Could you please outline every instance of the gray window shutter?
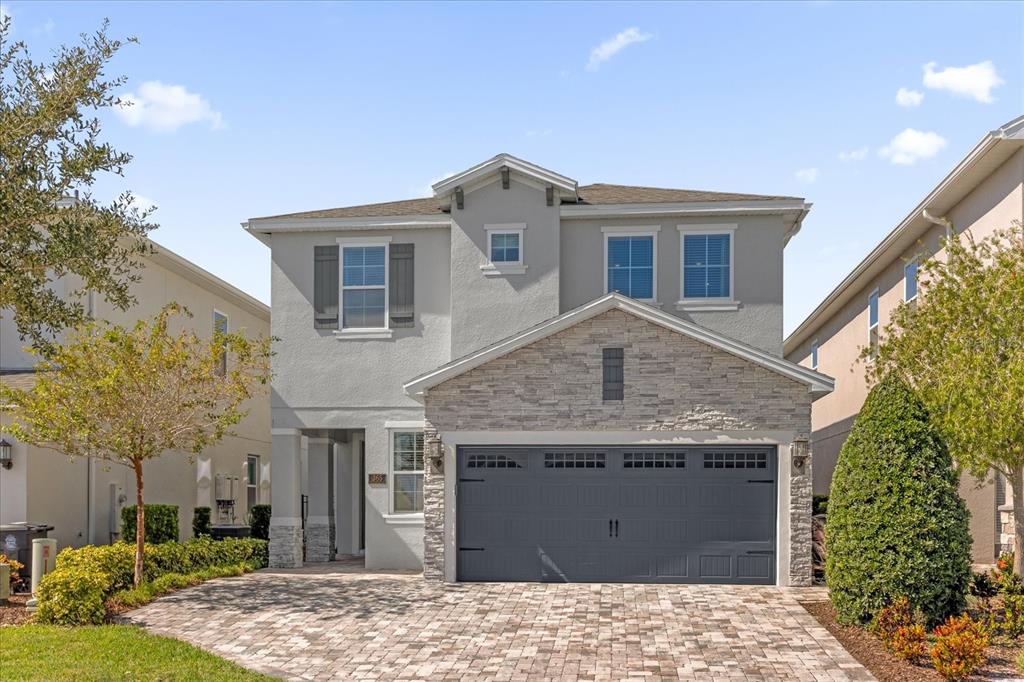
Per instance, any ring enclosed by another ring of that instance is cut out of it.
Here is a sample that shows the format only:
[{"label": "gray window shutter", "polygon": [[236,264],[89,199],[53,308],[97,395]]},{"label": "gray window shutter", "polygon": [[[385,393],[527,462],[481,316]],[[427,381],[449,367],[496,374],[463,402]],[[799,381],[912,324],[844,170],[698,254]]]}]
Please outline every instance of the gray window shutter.
[{"label": "gray window shutter", "polygon": [[339,290],[339,248],[336,244],[327,246],[314,246],[314,329],[337,329],[339,320],[338,316]]},{"label": "gray window shutter", "polygon": [[414,244],[391,244],[389,250],[390,255],[389,272],[389,311],[391,328],[415,327],[414,316]]}]

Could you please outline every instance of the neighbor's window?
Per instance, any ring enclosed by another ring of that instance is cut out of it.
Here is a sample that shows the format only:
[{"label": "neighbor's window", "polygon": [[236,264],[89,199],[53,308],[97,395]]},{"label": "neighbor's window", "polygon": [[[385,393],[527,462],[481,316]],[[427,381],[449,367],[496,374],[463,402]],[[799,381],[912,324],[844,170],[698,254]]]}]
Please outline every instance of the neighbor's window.
[{"label": "neighbor's window", "polygon": [[645,300],[653,300],[655,295],[654,235],[608,236],[606,245],[607,257],[606,271],[607,285],[607,292],[617,292],[636,299]]},{"label": "neighbor's window", "polygon": [[342,247],[342,329],[374,329],[387,327],[387,296],[386,281],[387,245],[355,245]]},{"label": "neighbor's window", "polygon": [[811,368],[817,370],[818,366],[818,361],[819,345],[817,339],[811,343]]},{"label": "neighbor's window", "polygon": [[422,432],[403,432],[393,432],[392,439],[393,470],[392,481],[392,512],[397,513],[419,513],[423,512],[424,437]]},{"label": "neighbor's window", "polygon": [[259,456],[255,455],[247,455],[246,478],[247,509],[251,510],[259,501],[259,479],[260,473],[259,460]]},{"label": "neighbor's window", "polygon": [[681,296],[685,299],[704,298],[722,298],[727,299],[731,297],[731,246],[732,242],[730,233],[716,234],[682,234],[683,291]]},{"label": "neighbor's window", "polygon": [[904,268],[904,301],[908,303],[916,300],[918,291],[918,261],[915,259],[907,263]]},{"label": "neighbor's window", "polygon": [[[213,318],[213,330],[215,334],[227,334],[229,330],[229,324],[227,315],[214,309]],[[227,363],[227,356],[226,347],[223,347],[220,354],[219,361],[219,365],[217,369],[217,373],[222,376],[226,375]]]},{"label": "neighbor's window", "polygon": [[878,307],[879,299],[879,295],[877,289],[869,295],[868,313],[869,321],[868,329],[869,333],[869,357],[872,359],[877,356],[879,341],[879,331],[878,327],[879,317],[879,311]]},{"label": "neighbor's window", "polygon": [[521,248],[522,238],[522,233],[518,231],[493,231],[488,233],[490,244],[489,249],[491,262],[497,264],[522,264],[522,252]]}]

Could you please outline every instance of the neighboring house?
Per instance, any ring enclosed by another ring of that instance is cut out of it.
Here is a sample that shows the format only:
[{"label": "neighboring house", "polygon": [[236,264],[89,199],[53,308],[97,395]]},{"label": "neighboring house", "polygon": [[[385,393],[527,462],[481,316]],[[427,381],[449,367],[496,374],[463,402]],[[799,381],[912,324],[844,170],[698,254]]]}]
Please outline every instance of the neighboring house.
[{"label": "neighboring house", "polygon": [[832,390],[831,378],[782,359],[783,250],[811,206],[799,198],[578,183],[504,153],[434,185],[431,198],[250,219],[244,227],[271,248],[274,355],[271,565],[301,566],[304,537],[309,562],[364,552],[367,567],[420,569],[434,580],[631,581],[810,584],[810,403]]},{"label": "neighboring house", "polygon": [[[868,391],[863,363],[857,359],[863,347],[876,343],[897,303],[917,298],[917,265],[922,259],[939,252],[941,237],[968,232],[978,240],[1024,216],[1024,117],[1019,117],[984,136],[971,152],[868,255],[785,341],[785,358],[838,378],[835,392],[813,404],[814,493],[827,494],[838,455]],[[1010,488],[1001,480],[978,481],[965,474],[961,482],[961,492],[970,509],[974,562],[989,565],[1000,551],[1013,545],[1003,532],[1002,517],[1009,517],[1006,507]]]},{"label": "neighboring house", "polygon": [[[12,468],[0,470],[0,525],[25,522],[50,524],[59,547],[109,543],[120,535],[120,508],[135,501],[134,474],[129,468],[101,460],[70,459],[51,450],[20,444],[9,434],[3,436],[14,444]],[[186,453],[168,452],[144,464],[146,502],[179,505],[179,536],[189,538],[194,507],[211,506],[213,521],[246,523],[247,509],[254,503],[270,503],[270,431],[269,395],[251,401],[250,414],[234,429],[234,433],[190,460]],[[269,335],[270,312],[267,306],[158,244],[153,254],[145,257],[141,278],[131,289],[138,303],[126,311],[117,310],[96,294],[87,296],[86,303],[91,316],[126,326],[155,315],[172,300],[186,306],[194,317],[175,323],[189,325],[202,337],[209,337],[217,324],[253,337]],[[35,378],[31,368],[38,358],[26,353],[10,315],[0,311],[0,381],[23,389],[33,386]],[[53,284],[61,292],[74,290],[78,286],[59,280]]]}]

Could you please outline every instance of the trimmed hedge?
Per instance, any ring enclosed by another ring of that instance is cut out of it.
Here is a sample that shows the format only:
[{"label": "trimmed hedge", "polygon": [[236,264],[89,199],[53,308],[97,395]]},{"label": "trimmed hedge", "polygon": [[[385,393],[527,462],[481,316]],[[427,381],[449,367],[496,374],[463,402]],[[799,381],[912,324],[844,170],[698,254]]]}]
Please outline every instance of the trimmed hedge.
[{"label": "trimmed hedge", "polygon": [[271,505],[263,504],[258,504],[253,506],[249,513],[249,517],[251,536],[258,539],[269,540],[269,528],[271,516]]},{"label": "trimmed hedge", "polygon": [[[177,542],[179,538],[178,517],[178,506],[174,505],[152,504],[144,504],[144,521],[145,527],[144,542],[151,544],[158,544],[168,542]],[[136,505],[123,507],[121,512],[122,522],[121,539],[126,542],[134,544],[136,531]]]},{"label": "trimmed hedge", "polygon": [[[39,622],[52,624],[73,625],[101,622],[106,614],[102,604],[112,595],[133,587],[134,561],[134,545],[120,542],[110,545],[67,548],[57,555],[55,570],[42,579],[39,589]],[[150,583],[167,574],[193,574],[215,567],[243,567],[253,570],[267,566],[267,542],[254,539],[226,539],[218,542],[206,537],[182,543],[173,542],[144,546],[143,583]]]},{"label": "trimmed hedge", "polygon": [[124,590],[115,594],[107,600],[110,608],[127,610],[137,608],[173,591],[187,587],[195,586],[212,579],[224,577],[241,576],[252,568],[244,564],[237,565],[217,566],[207,568],[197,572],[187,574],[175,573],[165,574],[148,583],[144,583],[138,588]]},{"label": "trimmed hedge", "polygon": [[828,503],[826,579],[839,622],[864,624],[883,607],[906,596],[912,609],[920,611],[931,626],[963,610],[970,571],[970,541],[967,508],[958,494],[958,476],[945,444],[929,422],[928,412],[907,383],[896,377],[886,377],[871,390],[840,453]]},{"label": "trimmed hedge", "polygon": [[192,524],[193,537],[197,538],[211,535],[211,508],[206,506],[203,506],[194,508],[194,512]]}]

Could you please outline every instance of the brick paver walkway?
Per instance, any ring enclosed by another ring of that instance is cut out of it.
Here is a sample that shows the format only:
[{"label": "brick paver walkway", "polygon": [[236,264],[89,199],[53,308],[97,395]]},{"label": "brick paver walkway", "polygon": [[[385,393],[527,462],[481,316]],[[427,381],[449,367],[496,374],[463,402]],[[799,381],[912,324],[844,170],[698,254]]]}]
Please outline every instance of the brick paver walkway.
[{"label": "brick paver walkway", "polygon": [[429,584],[418,575],[356,572],[342,567],[293,571],[263,571],[238,578],[218,580],[172,594],[124,617],[155,632],[183,639],[254,670],[289,679],[516,680],[726,679],[869,680],[873,678],[797,603],[795,590],[768,587],[590,584]]}]

